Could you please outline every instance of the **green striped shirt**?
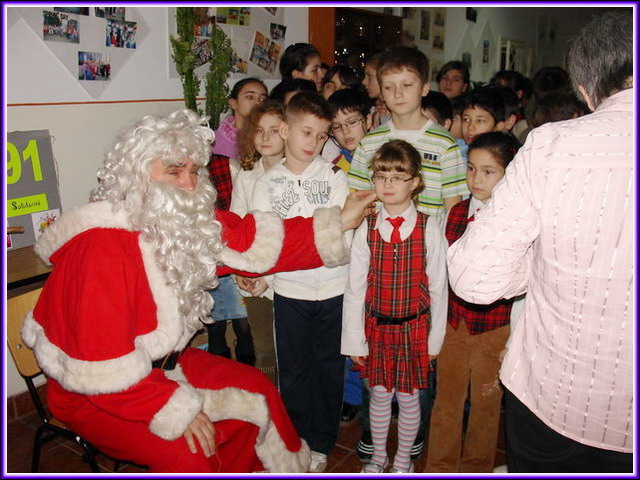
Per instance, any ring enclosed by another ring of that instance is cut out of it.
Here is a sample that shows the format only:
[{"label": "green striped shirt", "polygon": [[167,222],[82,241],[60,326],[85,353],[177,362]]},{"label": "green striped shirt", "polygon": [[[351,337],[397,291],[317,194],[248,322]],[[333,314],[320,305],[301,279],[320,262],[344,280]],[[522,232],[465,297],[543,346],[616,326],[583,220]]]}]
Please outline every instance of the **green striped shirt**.
[{"label": "green striped shirt", "polygon": [[[422,171],[425,187],[419,195],[417,206],[418,210],[429,215],[444,216],[445,212],[443,198],[469,194],[466,182],[466,167],[459,148],[456,142],[447,131],[432,122],[428,122],[426,130],[420,134],[415,140],[410,142],[420,153],[422,160]],[[369,164],[376,150],[388,141],[396,139],[405,139],[404,131],[393,130],[391,121],[380,126],[366,135],[362,140],[354,154],[348,174],[349,185],[350,189],[363,190],[372,188],[371,175]]]}]

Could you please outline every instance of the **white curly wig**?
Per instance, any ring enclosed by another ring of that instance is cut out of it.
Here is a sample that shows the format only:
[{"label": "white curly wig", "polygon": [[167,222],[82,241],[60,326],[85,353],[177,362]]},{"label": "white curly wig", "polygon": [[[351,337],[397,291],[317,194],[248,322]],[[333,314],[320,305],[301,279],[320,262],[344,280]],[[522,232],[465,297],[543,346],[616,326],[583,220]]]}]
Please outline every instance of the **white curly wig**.
[{"label": "white curly wig", "polygon": [[[164,272],[168,284],[175,289],[180,303],[179,308],[184,320],[191,328],[198,329],[202,322],[208,323],[213,303],[211,296],[205,291],[217,287],[216,266],[222,248],[220,224],[214,218],[215,189],[211,186],[205,166],[209,160],[214,134],[206,125],[206,119],[189,110],[179,110],[166,117],[146,116],[137,124],[120,135],[113,148],[107,155],[103,167],[98,171],[99,185],[91,194],[91,201],[106,201],[112,204],[113,212],[123,209],[128,215],[132,228],[141,231],[144,239],[154,243],[157,263]],[[166,165],[181,163],[187,158],[200,167],[196,189],[192,192],[182,190],[174,185],[150,180],[150,165],[159,158]]]}]

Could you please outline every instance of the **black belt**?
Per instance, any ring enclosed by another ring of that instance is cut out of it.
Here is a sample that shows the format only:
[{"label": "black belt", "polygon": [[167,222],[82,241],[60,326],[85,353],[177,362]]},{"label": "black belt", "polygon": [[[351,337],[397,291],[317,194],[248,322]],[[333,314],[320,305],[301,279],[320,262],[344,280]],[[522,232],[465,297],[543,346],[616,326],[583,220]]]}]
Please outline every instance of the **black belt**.
[{"label": "black belt", "polygon": [[426,314],[430,312],[430,308],[428,307],[422,311],[418,313],[403,317],[395,317],[385,316],[377,312],[373,311],[371,312],[371,316],[377,319],[377,325],[396,325],[401,324],[414,319],[421,315]]},{"label": "black belt", "polygon": [[174,351],[152,362],[152,367],[161,369],[166,370],[172,370],[176,367],[179,356],[183,352],[179,351]]}]

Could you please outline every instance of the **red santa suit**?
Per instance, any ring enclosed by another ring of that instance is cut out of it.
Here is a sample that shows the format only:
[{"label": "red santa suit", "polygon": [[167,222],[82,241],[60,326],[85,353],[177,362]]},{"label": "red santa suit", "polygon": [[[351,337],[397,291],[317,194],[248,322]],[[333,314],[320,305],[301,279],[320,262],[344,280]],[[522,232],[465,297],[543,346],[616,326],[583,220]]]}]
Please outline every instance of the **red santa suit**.
[{"label": "red santa suit", "polygon": [[[310,460],[307,444],[299,438],[272,383],[256,369],[185,346],[202,324],[188,325],[178,312],[178,297],[155,261],[153,246],[131,227],[125,212],[113,213],[109,202],[95,202],[70,211],[47,229],[36,246],[37,253],[54,267],[33,312],[26,317],[22,333],[26,344],[33,348],[39,363],[49,378],[48,401],[51,412],[107,454],[151,467],[151,471],[174,472],[307,472]],[[232,268],[252,272],[306,268],[346,263],[348,256],[341,238],[339,210],[320,209],[314,219],[294,219],[283,226],[282,221],[269,213],[241,218],[227,212],[218,212],[217,219],[222,225],[224,272]],[[197,455],[190,452],[182,434],[199,411],[204,411],[215,425],[216,454],[207,459],[199,448]],[[183,350],[174,370],[152,369],[152,361]]]}]

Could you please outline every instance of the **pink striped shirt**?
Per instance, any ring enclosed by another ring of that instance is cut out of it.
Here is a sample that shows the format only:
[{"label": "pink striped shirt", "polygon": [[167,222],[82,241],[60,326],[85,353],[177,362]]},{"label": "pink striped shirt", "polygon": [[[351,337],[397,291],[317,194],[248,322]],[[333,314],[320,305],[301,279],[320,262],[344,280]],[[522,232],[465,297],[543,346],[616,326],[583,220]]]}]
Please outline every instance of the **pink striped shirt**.
[{"label": "pink striped shirt", "polygon": [[522,315],[512,333],[500,376],[505,386],[547,425],[564,436],[591,446],[623,452],[633,452],[634,306],[634,225],[635,213],[633,88],[609,96],[593,113],[577,119],[545,125],[531,132],[504,177],[494,190],[492,200],[476,216],[461,239],[448,249],[449,276],[453,291],[469,302],[487,304],[503,297],[509,298],[526,291],[527,295]]}]

